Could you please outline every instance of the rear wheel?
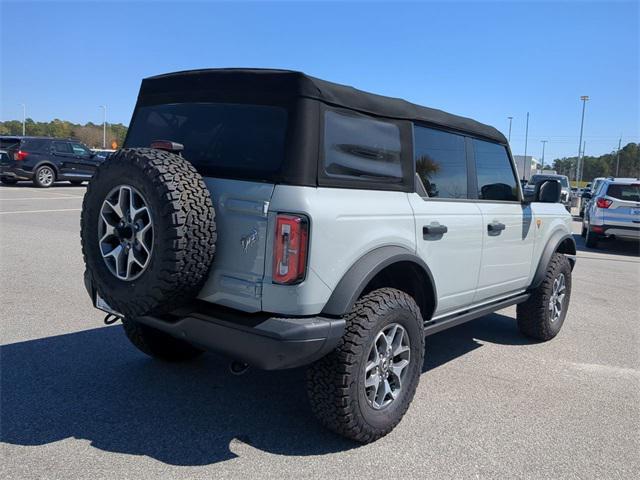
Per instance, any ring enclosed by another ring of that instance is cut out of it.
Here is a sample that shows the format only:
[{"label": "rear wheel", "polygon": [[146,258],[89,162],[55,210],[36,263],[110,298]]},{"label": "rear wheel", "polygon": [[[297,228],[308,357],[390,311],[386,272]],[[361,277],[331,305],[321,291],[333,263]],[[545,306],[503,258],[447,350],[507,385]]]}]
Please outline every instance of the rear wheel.
[{"label": "rear wheel", "polygon": [[51,186],[55,181],[56,175],[54,169],[50,166],[44,165],[36,169],[33,176],[33,182],[37,187],[42,188],[47,188]]},{"label": "rear wheel", "polygon": [[586,227],[585,238],[585,245],[589,248],[597,249],[599,239],[599,235],[594,233],[591,229],[590,223],[589,225],[588,223]]},{"label": "rear wheel", "polygon": [[415,394],[424,358],[424,333],[422,316],[413,298],[401,291],[389,288],[382,288],[363,296],[346,317],[346,331],[338,347],[331,353],[311,366],[308,371],[307,388],[312,410],[324,426],[348,438],[364,443],[372,442],[387,434],[400,422]]},{"label": "rear wheel", "polygon": [[17,180],[12,178],[0,178],[0,182],[3,184],[8,185],[13,185],[17,184]]},{"label": "rear wheel", "polygon": [[203,353],[203,351],[186,342],[171,336],[166,333],[130,319],[124,318],[122,321],[126,335],[134,346],[144,353],[152,357],[167,361],[176,362],[187,361],[197,357]]}]

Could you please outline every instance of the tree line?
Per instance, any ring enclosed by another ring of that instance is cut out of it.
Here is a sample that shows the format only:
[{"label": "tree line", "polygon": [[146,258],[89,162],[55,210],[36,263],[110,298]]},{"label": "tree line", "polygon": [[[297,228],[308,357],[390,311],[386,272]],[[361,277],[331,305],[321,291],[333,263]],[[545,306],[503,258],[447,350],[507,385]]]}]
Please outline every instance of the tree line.
[{"label": "tree line", "polygon": [[[29,136],[46,136],[62,138],[73,138],[78,140],[92,148],[102,148],[103,144],[103,128],[102,124],[96,124],[89,122],[84,125],[58,119],[48,122],[36,122],[30,118],[27,118],[25,124],[25,133]],[[107,124],[106,135],[106,147],[111,148],[114,141],[118,148],[122,146],[128,128],[122,124]],[[23,127],[22,122],[17,120],[0,122],[0,135],[22,135]]]},{"label": "tree line", "polygon": [[[590,181],[594,178],[611,176],[640,178],[640,144],[634,143],[629,143],[619,151],[619,162],[617,168],[617,151],[598,156],[587,156],[583,157],[582,179],[585,181]],[[559,174],[567,175],[571,179],[575,179],[577,161],[577,157],[566,157],[554,160],[553,168]]]}]

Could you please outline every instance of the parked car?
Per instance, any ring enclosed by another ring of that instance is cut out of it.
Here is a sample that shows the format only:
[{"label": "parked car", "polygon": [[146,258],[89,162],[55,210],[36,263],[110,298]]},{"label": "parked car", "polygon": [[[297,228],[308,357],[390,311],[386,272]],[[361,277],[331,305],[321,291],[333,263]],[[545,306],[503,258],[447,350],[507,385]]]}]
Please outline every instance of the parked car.
[{"label": "parked car", "polygon": [[583,218],[582,225],[582,235],[585,239],[586,246],[590,248],[597,248],[599,240],[607,238],[632,239],[636,240],[640,239],[640,180],[627,178],[610,178],[599,182]]},{"label": "parked car", "polygon": [[109,156],[115,152],[115,150],[111,149],[95,149],[95,148],[91,150],[95,155],[103,161],[107,159]]},{"label": "parked car", "polygon": [[535,174],[531,176],[526,188],[526,190],[532,191],[537,187],[535,186],[545,181],[552,180],[556,180],[560,182],[561,186],[561,193],[560,200],[568,212],[571,212],[571,192],[568,177],[564,175],[550,174]]},{"label": "parked car", "polygon": [[561,187],[557,179],[542,181],[530,200],[524,199],[506,137],[494,128],[466,118],[324,81],[296,72],[279,70],[219,69],[175,73],[144,79],[124,146],[100,165],[86,192],[81,218],[82,249],[86,266],[85,285],[96,307],[108,313],[107,322],[120,318],[133,345],[150,356],[175,361],[192,359],[209,349],[232,357],[232,370],[239,373],[248,365],[266,369],[282,369],[309,365],[307,388],[312,410],[327,428],[365,444],[386,435],[401,420],[415,393],[424,364],[425,336],[517,303],[518,329],[536,340],[549,340],[558,334],[568,312],[575,252],[570,216],[559,202]]},{"label": "parked car", "polygon": [[5,136],[0,138],[0,147],[4,148],[8,155],[0,161],[0,182],[10,185],[24,180],[33,182],[36,186],[46,188],[51,186],[56,181],[68,181],[73,184],[81,184],[92,177],[98,165],[102,162],[103,158],[92,153],[89,148],[77,140],[46,137],[18,137]]},{"label": "parked car", "polygon": [[584,213],[589,205],[594,192],[604,180],[608,179],[607,178],[611,179],[614,177],[596,177],[592,182],[587,184],[588,189],[586,188],[581,195],[581,199],[579,211],[579,216],[584,219]]}]

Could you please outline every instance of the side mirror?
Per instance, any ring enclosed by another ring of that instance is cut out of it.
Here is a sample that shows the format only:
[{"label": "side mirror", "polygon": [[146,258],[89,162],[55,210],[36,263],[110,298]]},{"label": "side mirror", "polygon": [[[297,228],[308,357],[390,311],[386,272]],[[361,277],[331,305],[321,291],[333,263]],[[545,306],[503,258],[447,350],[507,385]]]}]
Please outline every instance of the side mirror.
[{"label": "side mirror", "polygon": [[591,199],[592,197],[592,193],[590,192],[585,192],[587,191],[583,192],[581,198],[587,199]]},{"label": "side mirror", "polygon": [[544,203],[557,203],[560,201],[561,191],[561,185],[559,181],[555,180],[547,180],[536,186],[536,201]]}]

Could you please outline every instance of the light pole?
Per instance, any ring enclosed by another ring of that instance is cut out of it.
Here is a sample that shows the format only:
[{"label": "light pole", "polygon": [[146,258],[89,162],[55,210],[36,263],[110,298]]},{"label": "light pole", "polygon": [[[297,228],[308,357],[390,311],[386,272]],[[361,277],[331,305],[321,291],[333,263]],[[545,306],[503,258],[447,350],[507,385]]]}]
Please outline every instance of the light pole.
[{"label": "light pole", "polygon": [[589,96],[584,95],[579,98],[583,103],[582,113],[581,120],[580,134],[578,154],[576,173],[576,182],[580,182],[581,168],[581,153],[580,155],[582,144],[583,132],[586,103],[589,100]]},{"label": "light pole", "polygon": [[107,106],[105,105],[100,105],[99,107],[103,109],[103,148],[106,149],[106,132]]},{"label": "light pole", "polygon": [[542,169],[544,172],[544,168],[545,150],[545,146],[547,142],[547,140],[543,140],[541,141],[542,145],[542,157],[541,161],[542,165]]},{"label": "light pole", "polygon": [[620,176],[619,175],[619,163],[621,144],[621,139],[620,137],[619,141],[617,153],[616,158],[616,177]]},{"label": "light pole", "polygon": [[510,143],[510,139],[512,127],[512,122],[513,118],[512,116],[508,116],[509,124],[508,138],[508,142]]},{"label": "light pole", "polygon": [[25,136],[26,134],[26,104],[23,103],[19,105],[21,105],[23,110],[22,132],[22,136]]},{"label": "light pole", "polygon": [[[523,176],[523,180],[527,180],[525,177],[526,168],[527,162],[527,155],[528,135],[529,113],[530,112],[527,112],[526,117],[526,121],[525,140],[524,155]],[[531,167],[531,164],[529,164],[529,171]]]}]

